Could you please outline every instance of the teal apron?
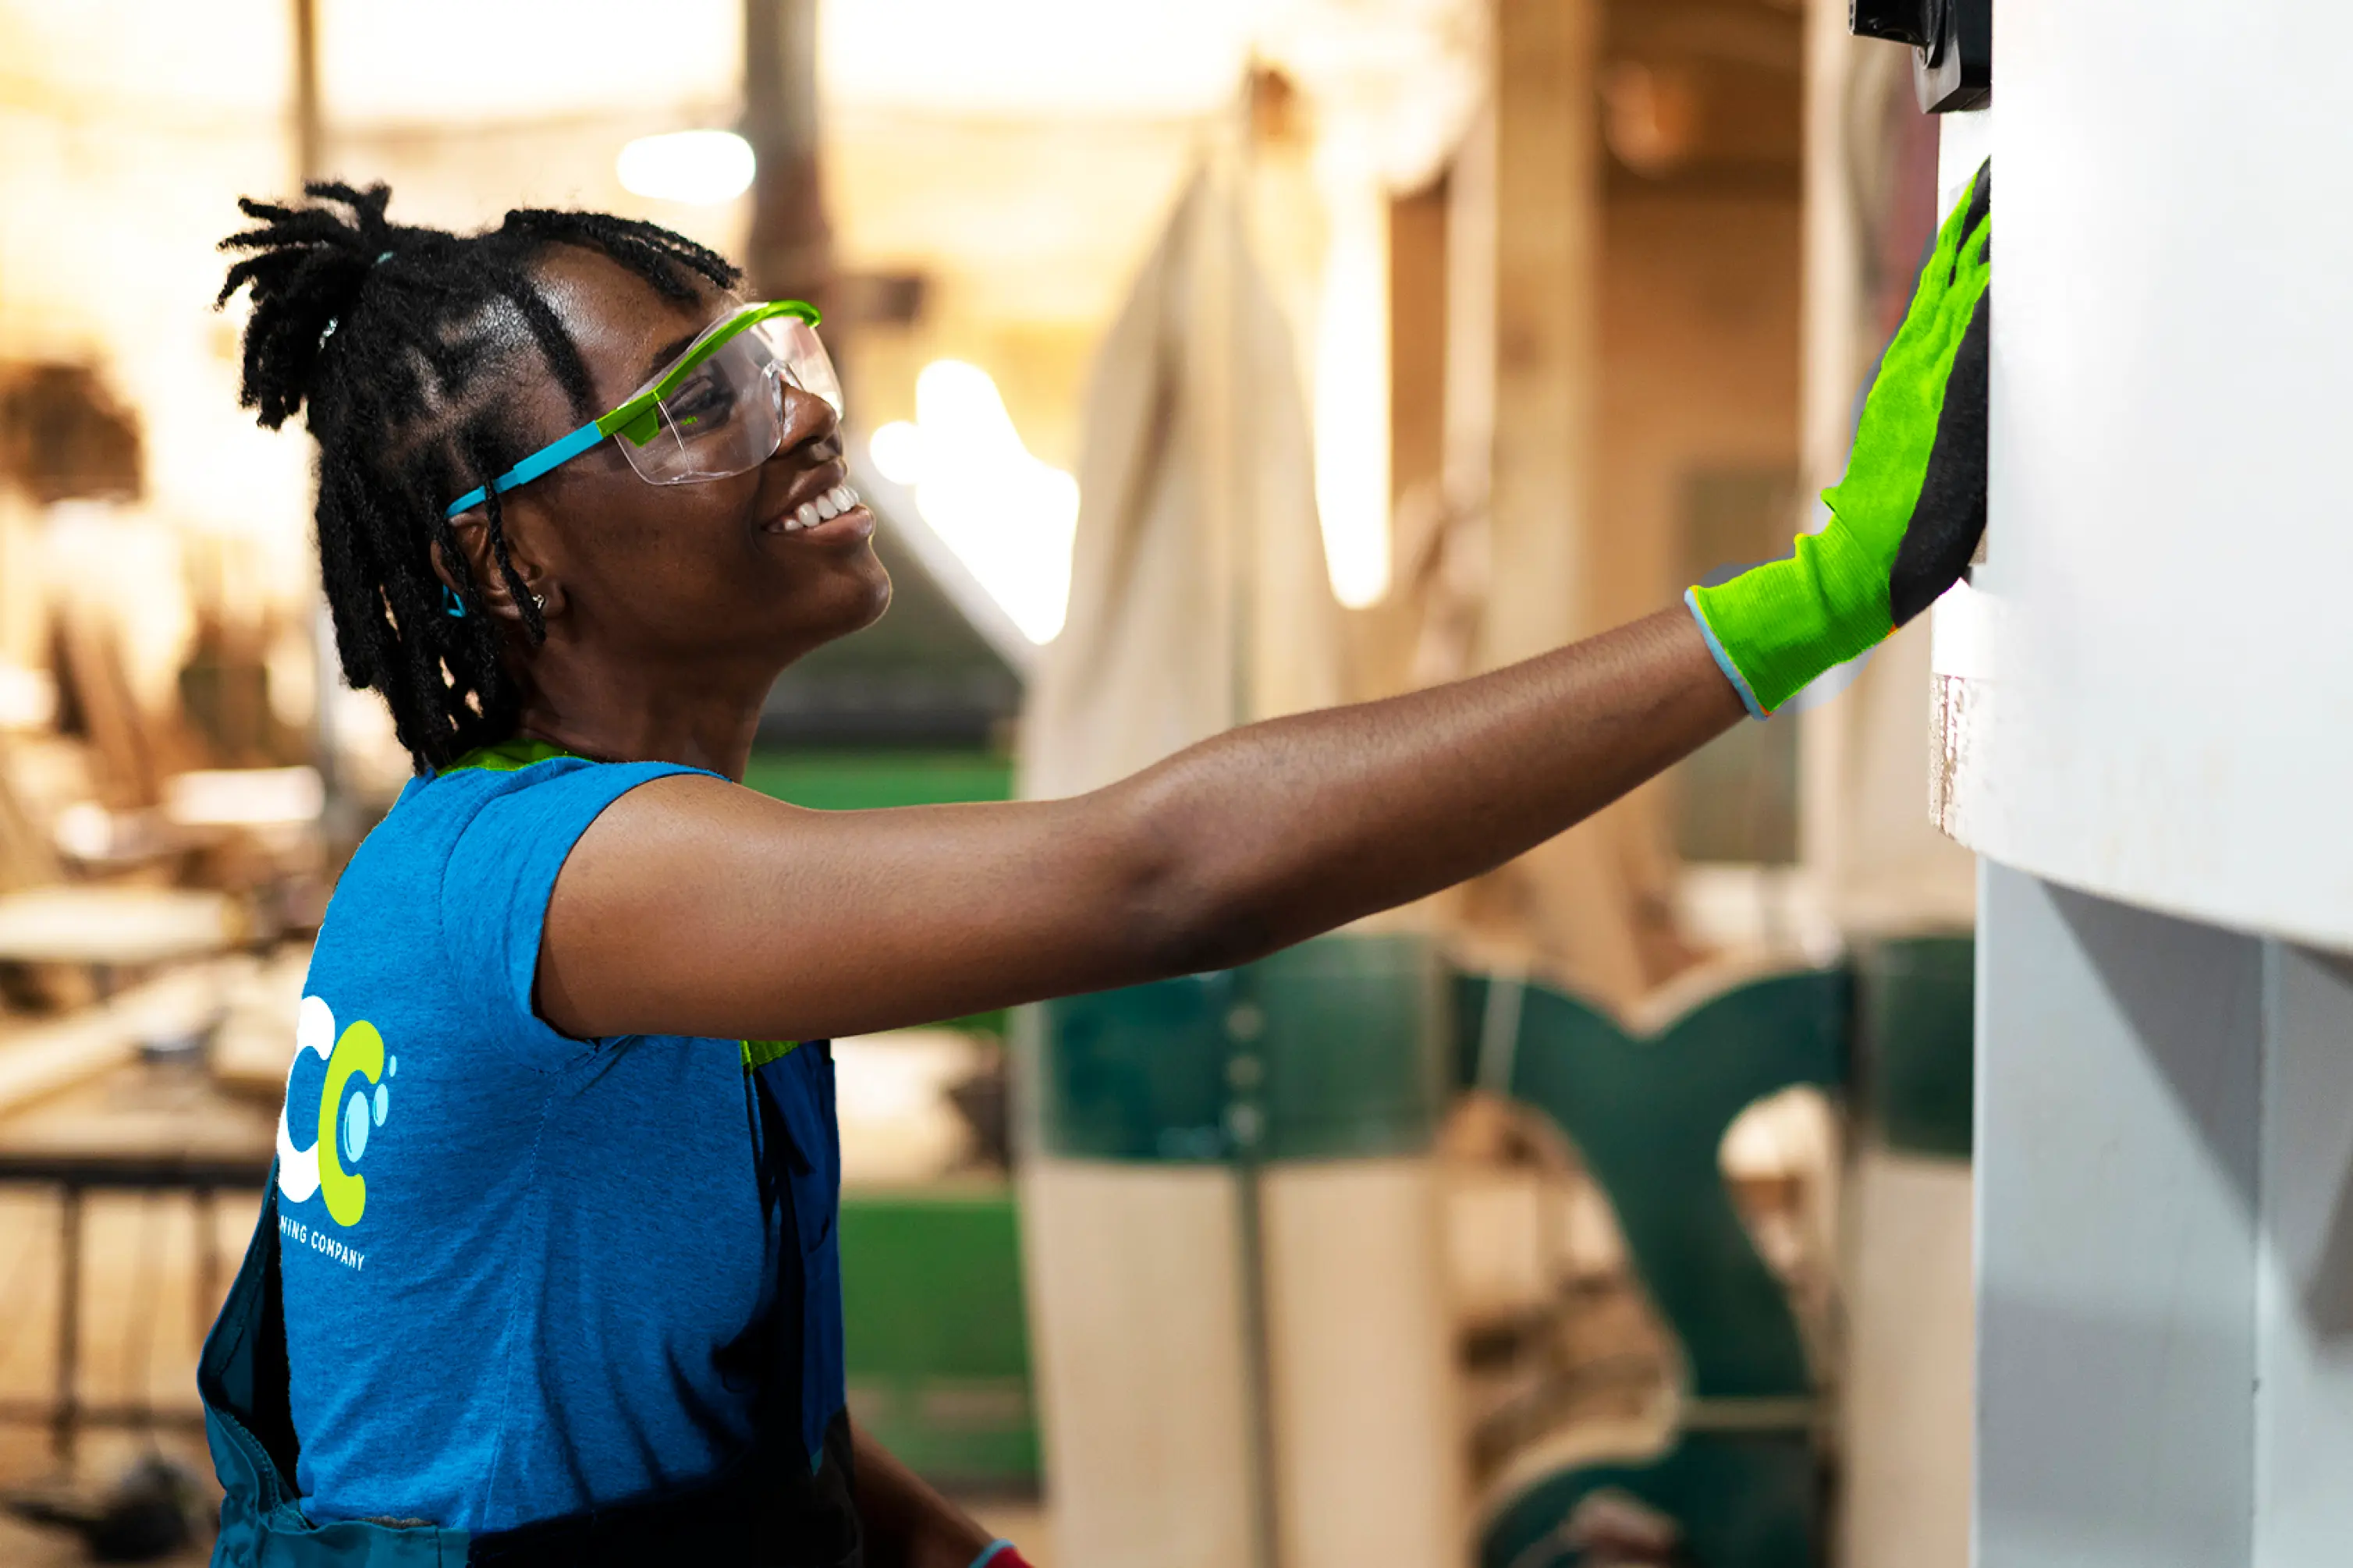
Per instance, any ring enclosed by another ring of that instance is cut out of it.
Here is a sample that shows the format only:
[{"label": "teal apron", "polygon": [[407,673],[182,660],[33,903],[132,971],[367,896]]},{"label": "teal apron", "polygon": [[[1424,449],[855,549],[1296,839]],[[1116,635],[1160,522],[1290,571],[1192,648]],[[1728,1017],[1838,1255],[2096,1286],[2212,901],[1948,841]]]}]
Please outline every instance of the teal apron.
[{"label": "teal apron", "polygon": [[717,1476],[692,1486],[490,1533],[359,1521],[314,1525],[302,1514],[293,1483],[299,1445],[292,1426],[280,1281],[276,1170],[273,1166],[254,1237],[201,1357],[198,1376],[211,1451],[224,1494],[214,1568],[416,1568],[419,1565],[497,1564],[502,1568],[618,1567],[672,1562],[731,1568],[860,1568],[860,1532],[852,1498],[851,1441],[843,1390],[842,1331],[837,1228],[839,1163],[830,1044],[813,1041],[755,1066],[763,1201],[790,1206],[792,1240],[769,1304],[765,1372],[754,1447]]}]

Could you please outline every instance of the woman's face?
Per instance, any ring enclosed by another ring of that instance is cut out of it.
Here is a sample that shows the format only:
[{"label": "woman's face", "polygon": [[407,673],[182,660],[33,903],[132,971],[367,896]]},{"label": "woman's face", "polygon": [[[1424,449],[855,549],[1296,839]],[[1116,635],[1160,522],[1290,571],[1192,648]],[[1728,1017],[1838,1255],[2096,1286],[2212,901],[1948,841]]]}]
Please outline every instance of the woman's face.
[{"label": "woman's face", "polygon": [[[875,520],[862,504],[815,528],[787,532],[784,524],[803,504],[848,481],[842,435],[836,412],[823,399],[786,384],[780,447],[759,468],[730,478],[664,486],[643,481],[610,441],[503,497],[502,524],[513,556],[537,569],[524,574],[548,595],[549,640],[687,673],[720,663],[773,671],[818,646],[871,624],[888,605],[892,584],[870,543]],[[570,333],[593,380],[597,414],[617,405],[682,353],[694,337],[741,301],[714,289],[686,301],[668,300],[626,268],[590,250],[556,246],[535,269],[543,296]],[[552,440],[579,422],[549,373],[519,407],[539,441]],[[477,539],[459,529],[481,584],[498,580]]]}]

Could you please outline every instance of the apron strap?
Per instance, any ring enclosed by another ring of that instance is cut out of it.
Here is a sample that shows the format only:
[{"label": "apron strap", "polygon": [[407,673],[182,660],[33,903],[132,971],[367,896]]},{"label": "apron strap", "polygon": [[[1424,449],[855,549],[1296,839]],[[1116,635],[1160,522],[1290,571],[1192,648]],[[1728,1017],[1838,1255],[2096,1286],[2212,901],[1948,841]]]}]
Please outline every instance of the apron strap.
[{"label": "apron strap", "polygon": [[256,1227],[222,1309],[205,1342],[198,1367],[198,1385],[209,1425],[223,1419],[246,1439],[257,1506],[265,1510],[292,1498],[299,1446],[290,1415],[290,1383],[279,1271],[278,1165],[272,1162]]}]

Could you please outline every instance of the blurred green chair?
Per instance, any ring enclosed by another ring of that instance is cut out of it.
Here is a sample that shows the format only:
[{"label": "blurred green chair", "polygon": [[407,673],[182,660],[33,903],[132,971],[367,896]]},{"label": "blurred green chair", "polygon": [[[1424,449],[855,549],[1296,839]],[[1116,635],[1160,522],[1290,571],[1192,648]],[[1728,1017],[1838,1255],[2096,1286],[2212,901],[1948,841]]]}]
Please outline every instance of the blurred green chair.
[{"label": "blurred green chair", "polygon": [[1723,1181],[1719,1152],[1731,1122],[1754,1102],[1799,1085],[1836,1092],[1844,1085],[1851,984],[1844,969],[1806,969],[1747,980],[1687,1011],[1655,1036],[1631,1036],[1602,1010],[1545,986],[1472,974],[1456,979],[1455,1001],[1464,1079],[1545,1113],[1573,1143],[1612,1204],[1632,1265],[1683,1351],[1686,1382],[1683,1427],[1656,1458],[1571,1466],[1525,1485],[1487,1517],[1479,1541],[1482,1568],[1567,1568],[1580,1560],[1563,1528],[1590,1495],[1621,1492],[1677,1521],[1689,1562],[1705,1568],[1812,1568],[1821,1561],[1823,1476],[1816,1441],[1815,1386],[1798,1322],[1782,1286],[1757,1252]]}]

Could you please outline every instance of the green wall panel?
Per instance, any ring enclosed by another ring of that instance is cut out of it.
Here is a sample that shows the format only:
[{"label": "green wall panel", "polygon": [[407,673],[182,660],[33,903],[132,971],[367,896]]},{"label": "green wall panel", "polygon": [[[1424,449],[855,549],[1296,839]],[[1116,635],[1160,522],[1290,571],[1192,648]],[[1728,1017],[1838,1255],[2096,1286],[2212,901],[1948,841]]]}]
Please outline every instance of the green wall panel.
[{"label": "green wall panel", "polygon": [[1337,936],[1314,940],[1237,969],[1051,1002],[1040,1008],[1036,1076],[1040,1136],[1046,1152],[1068,1158],[1188,1162],[1349,1158],[1414,1152],[1429,1148],[1447,1097],[1448,1016],[1444,976],[1426,942],[1402,936]]},{"label": "green wall panel", "polygon": [[1018,1210],[1009,1188],[844,1193],[840,1219],[846,1373],[854,1416],[905,1463],[938,1485],[994,1489],[1035,1488],[1040,1463],[1030,1376]]}]

